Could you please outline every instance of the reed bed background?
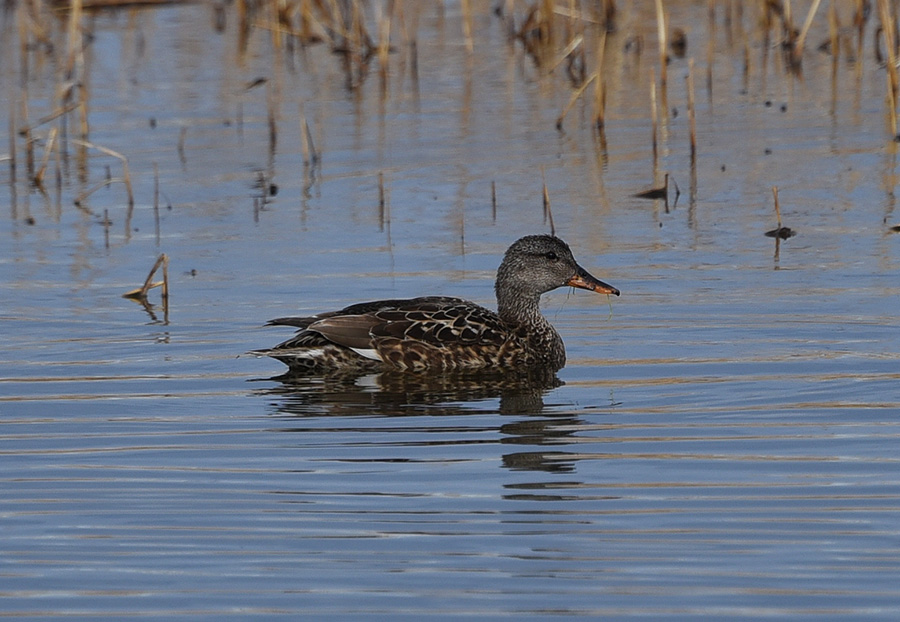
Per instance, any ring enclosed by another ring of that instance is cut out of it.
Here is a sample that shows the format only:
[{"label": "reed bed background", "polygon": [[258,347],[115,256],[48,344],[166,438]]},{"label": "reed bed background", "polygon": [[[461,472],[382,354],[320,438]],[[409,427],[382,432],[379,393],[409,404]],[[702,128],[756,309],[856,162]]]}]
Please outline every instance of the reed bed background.
[{"label": "reed bed background", "polygon": [[[746,92],[765,91],[772,77],[787,86],[803,84],[807,63],[831,59],[831,91],[814,95],[833,103],[847,89],[862,89],[863,74],[883,74],[884,147],[890,150],[900,137],[897,126],[898,62],[897,3],[888,1],[820,2],[709,0],[706,4],[707,24],[680,23],[678,3],[493,0],[432,3],[396,0],[365,2],[357,0],[234,1],[206,3],[214,32],[228,33],[238,70],[249,65],[248,57],[265,55],[266,75],[247,76],[234,93],[230,126],[240,133],[246,124],[244,106],[265,103],[266,147],[271,163],[256,174],[253,212],[256,219],[278,190],[272,163],[277,151],[298,147],[302,153],[304,194],[322,181],[321,165],[327,142],[322,124],[310,117],[311,102],[285,96],[285,76],[309,61],[310,50],[325,49],[329,54],[315,59],[337,67],[345,93],[363,108],[384,116],[391,99],[413,95],[420,89],[420,34],[423,18],[438,23],[464,46],[470,62],[454,69],[476,80],[481,55],[498,52],[479,45],[479,32],[500,27],[507,41],[503,53],[519,65],[513,79],[538,82],[550,105],[556,109],[555,130],[560,135],[577,135],[594,144],[596,175],[607,165],[611,137],[636,109],[653,122],[647,124],[648,181],[632,191],[687,174],[692,205],[703,182],[696,165],[714,125],[703,118],[733,100],[720,97],[718,81],[738,68]],[[109,226],[101,205],[91,200],[102,187],[120,187],[127,239],[135,202],[150,203],[151,196],[137,196],[132,177],[153,178],[153,208],[172,168],[144,158],[136,171],[128,148],[106,144],[97,135],[97,101],[91,87],[104,62],[91,49],[96,21],[113,12],[138,40],[142,35],[136,16],[160,3],[101,0],[48,1],[24,0],[5,4],[0,49],[7,152],[0,157],[8,165],[1,181],[7,188],[13,221],[34,222],[30,210],[20,213],[21,197],[39,196],[58,214],[70,204]],[[175,151],[183,169],[196,127],[181,125]],[[379,170],[376,202],[384,224],[391,171]],[[684,109],[689,117],[689,138],[675,137],[670,126]],[[494,207],[503,192],[491,178],[490,200]],[[760,197],[780,180],[760,180]],[[684,82],[672,81],[671,69],[677,61]],[[641,98],[625,97],[625,85],[634,93],[636,81]],[[547,183],[534,192],[547,204]],[[706,40],[704,50],[692,40]]]},{"label": "reed bed background", "polygon": [[[897,1],[680,0],[228,1],[181,3],[9,0],[0,11],[0,240],[0,318],[5,336],[0,401],[4,464],[4,613],[19,617],[164,618],[286,615],[355,619],[372,612],[400,619],[448,618],[762,617],[896,618],[900,510],[897,282]],[[613,300],[562,289],[544,296],[543,311],[565,339],[568,359],[558,386],[514,388],[474,379],[314,378],[290,386],[272,379],[282,364],[241,354],[278,343],[291,332],[262,327],[269,318],[318,313],[360,301],[434,294],[462,296],[490,307],[499,256],[520,235],[554,231],[568,242],[582,265],[623,292]]]}]

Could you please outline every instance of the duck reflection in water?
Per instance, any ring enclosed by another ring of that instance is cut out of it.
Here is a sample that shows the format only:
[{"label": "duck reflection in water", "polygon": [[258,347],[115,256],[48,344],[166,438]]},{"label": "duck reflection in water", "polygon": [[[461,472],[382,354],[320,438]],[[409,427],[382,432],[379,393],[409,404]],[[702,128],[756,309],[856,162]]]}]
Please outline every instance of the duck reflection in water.
[{"label": "duck reflection in water", "polygon": [[[408,433],[428,432],[428,444],[471,442],[470,432],[482,433],[488,430],[481,415],[503,415],[516,417],[508,420],[491,419],[490,428],[499,433],[498,444],[528,447],[540,446],[540,450],[505,453],[502,457],[504,467],[515,470],[536,470],[556,472],[573,472],[575,461],[554,447],[568,444],[586,422],[570,413],[561,413],[546,409],[543,399],[546,394],[563,383],[552,372],[544,375],[434,375],[385,372],[378,374],[334,374],[322,376],[283,376],[279,385],[259,390],[272,399],[277,415],[291,420],[333,418],[382,417],[386,418],[423,417],[454,418],[453,428],[465,433],[463,442],[456,434],[444,441],[436,441],[431,419],[401,429]],[[284,428],[284,432],[315,432],[319,426],[298,428],[291,424]],[[473,427],[469,428],[465,419],[474,415]],[[330,433],[335,430],[332,424],[325,424]],[[385,432],[379,424],[371,430]],[[396,424],[384,424],[393,431]],[[358,432],[356,424],[346,424]]]},{"label": "duck reflection in water", "polygon": [[[267,389],[266,393],[284,398],[278,409],[287,414],[330,416],[355,415],[398,416],[427,414],[432,415],[459,415],[483,412],[498,412],[502,414],[541,414],[544,408],[543,396],[563,383],[554,372],[537,370],[527,373],[410,374],[392,371],[370,374],[348,372],[315,376],[286,374],[270,379],[280,382],[279,386]],[[484,404],[483,409],[479,403],[498,399],[500,404]]]}]

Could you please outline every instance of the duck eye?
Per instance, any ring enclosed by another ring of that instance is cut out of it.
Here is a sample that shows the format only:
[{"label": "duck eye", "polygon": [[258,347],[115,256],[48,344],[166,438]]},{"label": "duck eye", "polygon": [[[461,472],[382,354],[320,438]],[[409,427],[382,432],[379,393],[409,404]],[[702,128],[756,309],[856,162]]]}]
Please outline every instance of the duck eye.
[{"label": "duck eye", "polygon": [[552,251],[550,251],[545,254],[546,258],[552,262],[556,262],[559,258],[556,252]]}]

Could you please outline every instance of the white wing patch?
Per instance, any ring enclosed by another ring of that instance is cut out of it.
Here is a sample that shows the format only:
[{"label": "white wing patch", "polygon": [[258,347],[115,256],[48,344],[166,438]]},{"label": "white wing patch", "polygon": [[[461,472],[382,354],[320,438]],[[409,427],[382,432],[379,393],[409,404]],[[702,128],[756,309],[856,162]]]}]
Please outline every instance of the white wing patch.
[{"label": "white wing patch", "polygon": [[354,348],[350,348],[355,352],[365,358],[377,361],[384,361],[380,355],[376,350],[372,349]]},{"label": "white wing patch", "polygon": [[314,359],[323,356],[324,352],[324,348],[306,348],[298,351],[296,354],[296,358],[309,359]]}]

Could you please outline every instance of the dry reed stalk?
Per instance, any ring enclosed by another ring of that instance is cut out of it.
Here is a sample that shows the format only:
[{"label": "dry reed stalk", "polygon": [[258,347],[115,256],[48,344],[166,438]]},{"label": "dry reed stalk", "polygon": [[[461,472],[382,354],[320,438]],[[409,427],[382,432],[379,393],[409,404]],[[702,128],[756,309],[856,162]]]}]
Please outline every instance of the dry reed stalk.
[{"label": "dry reed stalk", "polygon": [[269,154],[275,154],[277,145],[277,127],[275,109],[276,108],[274,90],[271,82],[267,82],[266,87],[267,117],[269,133]]},{"label": "dry reed stalk", "polygon": [[582,33],[574,36],[568,44],[551,64],[547,68],[548,72],[551,72],[557,68],[571,54],[583,43],[584,39]]},{"label": "dry reed stalk", "polygon": [[73,201],[73,204],[80,207],[85,199],[102,188],[118,182],[123,182],[124,178],[119,178],[109,177],[97,183],[93,186],[79,194]]},{"label": "dry reed stalk", "polygon": [[766,2],[766,7],[767,13],[775,12],[778,13],[782,23],[782,27],[784,42],[792,46],[796,38],[796,30],[793,23],[793,17],[791,0],[783,0],[779,8],[778,2]]},{"label": "dry reed stalk", "polygon": [[503,4],[502,13],[508,39],[511,41],[515,39],[517,35],[514,16],[515,4],[515,0],[504,0]]},{"label": "dry reed stalk", "polygon": [[547,211],[550,204],[548,191],[545,178],[545,171],[543,165],[540,167],[542,182],[542,214],[545,221],[547,217]]},{"label": "dry reed stalk", "polygon": [[474,50],[474,44],[472,34],[472,15],[470,1],[468,0],[461,0],[462,22],[463,35],[467,52],[472,53]]},{"label": "dry reed stalk", "polygon": [[895,90],[889,87],[887,90],[887,97],[889,112],[889,118],[891,135],[896,138],[898,136],[897,107],[896,94]]},{"label": "dry reed stalk", "polygon": [[83,140],[87,140],[89,136],[89,127],[87,103],[89,98],[86,85],[82,82],[81,82],[78,87],[79,98],[78,107],[77,106],[80,131],[79,137]]},{"label": "dry reed stalk", "polygon": [[898,77],[897,60],[895,18],[892,13],[890,3],[886,0],[878,0],[879,17],[881,22],[881,30],[887,56],[886,63],[888,88],[886,95],[892,136],[896,137],[898,133],[896,108],[898,92]]},{"label": "dry reed stalk", "polygon": [[550,233],[553,237],[556,235],[555,230],[555,226],[551,206],[549,202],[549,197],[545,186],[544,191],[545,199],[547,203],[547,207],[546,211],[549,222],[550,228]]},{"label": "dry reed stalk", "polygon": [[666,102],[667,74],[667,32],[665,15],[662,0],[655,0],[659,52],[660,74],[660,94],[664,103]]},{"label": "dry reed stalk", "polygon": [[390,45],[390,36],[394,5],[393,0],[389,0],[385,11],[379,16],[378,23],[378,32],[377,55],[379,62],[379,71],[383,91],[387,88]]},{"label": "dry reed stalk", "polygon": [[583,22],[583,17],[582,12],[577,9],[575,0],[568,0],[568,8],[560,7],[554,7],[555,12],[563,15],[568,18],[563,21],[563,29],[564,39],[569,40],[573,37],[573,34],[577,29],[578,24]]},{"label": "dry reed stalk", "polygon": [[556,17],[557,9],[555,0],[541,0],[539,12],[540,12],[540,20],[543,39],[548,46],[552,46],[556,30]]},{"label": "dry reed stalk", "polygon": [[300,103],[300,142],[302,157],[302,159],[304,166],[308,166],[311,162],[310,157],[310,150],[309,129],[303,110],[303,105]]},{"label": "dry reed stalk", "polygon": [[251,31],[251,25],[249,21],[250,12],[248,9],[248,0],[237,0],[236,4],[237,8],[237,23],[238,41],[237,48],[243,62],[243,55],[246,53],[249,40],[249,36]]},{"label": "dry reed stalk", "polygon": [[557,119],[556,124],[557,131],[562,129],[563,122],[566,116],[576,101],[593,81],[599,79],[598,73],[594,73],[584,81],[584,83],[577,89],[573,93],[570,97],[569,101]]},{"label": "dry reed stalk", "polygon": [[748,38],[744,38],[743,52],[742,75],[742,86],[744,91],[748,91],[750,67],[750,50]]},{"label": "dry reed stalk", "polygon": [[158,246],[160,242],[160,224],[159,201],[159,182],[158,165],[155,161],[153,166],[154,170],[154,184],[153,207],[156,241]]},{"label": "dry reed stalk", "polygon": [[545,178],[544,167],[541,165],[542,187],[543,213],[545,222],[549,220],[551,235],[555,235],[555,228],[549,194]]},{"label": "dry reed stalk", "polygon": [[83,5],[82,0],[71,0],[69,3],[69,19],[67,23],[67,55],[65,68],[67,76],[71,79],[77,62],[83,59],[82,55],[83,51],[81,32],[81,22],[83,10]]},{"label": "dry reed stalk", "polygon": [[353,45],[360,63],[362,62],[364,56],[368,55],[374,47],[371,43],[371,39],[365,24],[364,10],[358,0],[352,1],[352,29]]},{"label": "dry reed stalk", "polygon": [[17,26],[19,46],[20,69],[21,78],[20,85],[28,84],[29,78],[29,40],[30,42],[28,23],[28,16],[24,10],[17,11]]},{"label": "dry reed stalk", "polygon": [[184,165],[186,164],[185,145],[187,130],[187,126],[182,126],[179,133],[179,138],[177,144],[177,152],[179,156],[179,161]]},{"label": "dry reed stalk", "polygon": [[651,67],[650,93],[651,115],[652,137],[652,149],[654,169],[656,169],[658,158],[658,112],[657,107],[656,84],[655,72]]},{"label": "dry reed stalk", "polygon": [[[322,26],[331,33],[329,40],[333,46],[347,46],[351,37],[349,27],[350,19],[350,15],[341,9],[349,9],[348,2],[344,0],[339,7],[337,0],[328,0],[326,7],[319,3]],[[338,42],[338,38],[343,41]]]},{"label": "dry reed stalk", "polygon": [[420,14],[422,7],[422,3],[416,2],[410,7],[402,8],[406,5],[400,4],[401,8],[398,18],[401,25],[400,31],[402,32],[404,48],[408,50],[409,57],[407,61],[413,88],[418,90],[418,66],[417,37]]},{"label": "dry reed stalk", "polygon": [[855,4],[853,16],[853,22],[857,29],[857,59],[862,59],[862,50],[866,24],[869,11],[869,0],[857,0]]},{"label": "dry reed stalk", "polygon": [[[130,175],[127,158],[120,153],[108,148],[85,141],[76,139],[73,142],[87,148],[93,148],[107,155],[117,158],[122,162],[123,170],[123,178],[116,181],[123,181],[126,187],[128,198],[128,204],[131,208],[134,204],[134,199]],[[88,193],[89,194],[96,190],[96,188]],[[111,179],[106,182],[114,181]]]},{"label": "dry reed stalk", "polygon": [[594,84],[594,106],[595,116],[594,120],[596,127],[600,130],[604,129],[605,119],[605,103],[606,99],[605,86],[605,81],[603,75],[603,69],[606,39],[606,29],[600,31],[595,58],[595,65],[597,77]]},{"label": "dry reed stalk", "polygon": [[49,160],[49,158],[56,145],[56,141],[58,128],[54,127],[49,132],[46,146],[44,152],[41,165],[35,174],[33,181],[36,186],[43,187],[43,179]]},{"label": "dry reed stalk", "polygon": [[161,296],[164,304],[164,311],[166,315],[166,319],[168,319],[169,282],[168,275],[168,258],[166,254],[161,254],[163,275]]},{"label": "dry reed stalk", "polygon": [[[898,90],[897,52],[896,47],[895,20],[888,0],[878,0],[879,18],[880,16],[882,35],[887,55],[886,65],[889,84],[891,94],[889,97],[893,108],[896,103]],[[896,136],[896,127],[892,127],[892,131]]]},{"label": "dry reed stalk", "polygon": [[16,181],[16,156],[17,158],[15,135],[16,137],[15,126],[15,105],[11,99],[8,123],[9,160],[11,183],[14,185]]},{"label": "dry reed stalk", "polygon": [[384,172],[379,170],[378,177],[378,192],[379,196],[378,219],[380,232],[387,232],[390,239],[390,228],[391,222],[389,189],[384,182]]},{"label": "dry reed stalk", "polygon": [[778,241],[782,239],[787,239],[796,235],[796,232],[790,228],[782,225],[778,196],[778,190],[776,186],[772,186],[772,191],[774,199],[774,205],[777,221],[777,228],[764,233],[768,237],[772,237],[776,239],[776,257],[778,252]]},{"label": "dry reed stalk", "polygon": [[[85,73],[85,64],[82,27],[83,4],[81,0],[71,0],[69,10],[69,19],[67,25],[67,57],[65,65],[65,74],[67,79],[74,81],[74,90],[77,94],[77,107],[79,114],[80,138],[85,141],[89,135],[89,128],[87,106],[88,97],[86,81],[84,77]],[[69,92],[67,88],[65,98]]]},{"label": "dry reed stalk", "polygon": [[821,0],[813,0],[808,12],[800,33],[791,49],[791,61],[794,66],[799,66],[801,61],[807,35],[810,28],[816,12],[820,4]]},{"label": "dry reed stalk", "polygon": [[78,108],[80,104],[76,103],[71,103],[65,106],[56,108],[53,112],[22,128],[18,132],[19,134],[24,136],[26,132],[33,130],[40,126],[50,122]]},{"label": "dry reed stalk", "polygon": [[319,156],[315,147],[309,126],[306,118],[303,112],[303,108],[301,103],[300,119],[301,141],[301,146],[304,165],[313,165],[317,164],[319,160]]},{"label": "dry reed stalk", "polygon": [[62,164],[64,148],[62,142],[64,138],[64,131],[62,138],[61,136],[60,144],[55,151],[54,165],[55,183],[55,204],[57,208],[57,213],[61,213],[63,180],[62,171]]},{"label": "dry reed stalk", "polygon": [[311,4],[309,0],[300,0],[298,9],[299,17],[299,28],[295,34],[300,38],[301,42],[306,43],[312,41],[312,36],[311,31],[313,22],[316,21],[311,9]]},{"label": "dry reed stalk", "polygon": [[829,43],[832,55],[832,66],[833,73],[836,72],[838,62],[840,54],[840,44],[839,33],[840,27],[836,7],[836,3],[832,1],[829,7],[828,17],[829,29]]},{"label": "dry reed stalk", "polygon": [[104,229],[104,240],[105,248],[109,251],[109,231],[111,223],[108,216],[108,209],[105,208],[102,222]]},{"label": "dry reed stalk", "polygon": [[[24,139],[26,177],[31,180],[34,176],[34,140],[30,126],[26,125],[20,134]],[[19,103],[20,107],[20,114],[23,119],[28,119],[28,97],[26,92]]]},{"label": "dry reed stalk", "polygon": [[491,186],[491,197],[492,217],[492,221],[496,223],[497,207],[496,183],[492,179]]},{"label": "dry reed stalk", "polygon": [[713,65],[715,57],[714,53],[716,36],[716,17],[715,0],[708,0],[708,5],[707,9],[708,21],[707,53],[706,81],[708,100],[711,111],[712,110],[713,96]]},{"label": "dry reed stalk", "polygon": [[693,69],[694,67],[694,59],[690,58],[688,62],[688,72],[686,77],[687,89],[687,102],[689,118],[690,132],[690,153],[692,166],[696,164],[696,152],[697,148],[695,110]]},{"label": "dry reed stalk", "polygon": [[776,213],[777,223],[777,228],[780,229],[782,228],[782,220],[780,210],[778,195],[778,190],[777,186],[773,186],[772,190],[774,202],[774,208]]}]

